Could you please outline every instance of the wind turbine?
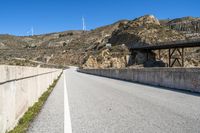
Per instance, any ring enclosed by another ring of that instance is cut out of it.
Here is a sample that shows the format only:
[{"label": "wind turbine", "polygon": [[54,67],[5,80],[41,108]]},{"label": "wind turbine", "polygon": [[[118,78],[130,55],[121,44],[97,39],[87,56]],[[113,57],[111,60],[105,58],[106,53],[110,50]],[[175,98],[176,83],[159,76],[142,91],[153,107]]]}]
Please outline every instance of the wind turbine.
[{"label": "wind turbine", "polygon": [[83,31],[86,31],[86,28],[85,19],[86,18],[82,17],[82,21]]},{"label": "wind turbine", "polygon": [[32,26],[31,30],[31,34],[33,37],[34,33],[34,28]]},{"label": "wind turbine", "polygon": [[34,28],[33,27],[30,29],[31,30],[26,33],[29,34],[31,33],[31,36],[34,36]]}]

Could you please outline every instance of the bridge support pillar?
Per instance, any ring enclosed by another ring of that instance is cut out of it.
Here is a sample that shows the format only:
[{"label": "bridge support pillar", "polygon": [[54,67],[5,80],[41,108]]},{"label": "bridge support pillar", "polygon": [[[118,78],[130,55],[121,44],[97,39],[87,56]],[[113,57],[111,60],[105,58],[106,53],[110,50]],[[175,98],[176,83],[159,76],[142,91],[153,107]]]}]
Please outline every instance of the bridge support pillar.
[{"label": "bridge support pillar", "polygon": [[169,49],[168,54],[169,58],[169,62],[168,66],[171,67],[173,67],[177,61],[177,63],[178,63],[180,67],[184,67],[184,48],[176,48],[172,49]]}]

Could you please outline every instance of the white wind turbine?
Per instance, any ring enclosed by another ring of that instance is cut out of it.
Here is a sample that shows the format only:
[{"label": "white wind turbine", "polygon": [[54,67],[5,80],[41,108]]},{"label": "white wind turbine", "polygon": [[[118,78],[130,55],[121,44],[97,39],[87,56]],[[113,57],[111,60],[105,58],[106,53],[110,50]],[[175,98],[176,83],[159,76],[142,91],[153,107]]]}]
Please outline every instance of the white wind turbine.
[{"label": "white wind turbine", "polygon": [[86,18],[82,17],[82,21],[83,31],[86,31],[86,28],[85,19]]},{"label": "white wind turbine", "polygon": [[30,29],[31,30],[26,33],[29,34],[31,33],[31,36],[34,36],[34,28],[33,27]]}]

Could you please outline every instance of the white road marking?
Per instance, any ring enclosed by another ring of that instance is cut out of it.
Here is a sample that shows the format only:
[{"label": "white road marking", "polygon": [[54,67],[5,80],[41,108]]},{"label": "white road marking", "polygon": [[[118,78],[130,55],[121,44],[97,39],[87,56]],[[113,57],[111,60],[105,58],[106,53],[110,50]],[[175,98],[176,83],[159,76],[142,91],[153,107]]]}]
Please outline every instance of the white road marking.
[{"label": "white road marking", "polygon": [[66,84],[66,78],[65,71],[63,71],[64,79],[64,133],[72,133],[72,130],[71,121],[69,107],[68,96]]}]

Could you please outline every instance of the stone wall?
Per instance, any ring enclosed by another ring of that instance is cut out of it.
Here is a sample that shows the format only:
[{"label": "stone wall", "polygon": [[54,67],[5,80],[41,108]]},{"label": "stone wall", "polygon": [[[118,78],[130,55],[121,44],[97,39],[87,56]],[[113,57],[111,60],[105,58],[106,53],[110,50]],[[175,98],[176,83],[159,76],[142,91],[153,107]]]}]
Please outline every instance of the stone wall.
[{"label": "stone wall", "polygon": [[193,92],[200,92],[200,68],[143,68],[137,69],[80,69],[77,71],[81,72],[96,75],[112,78],[134,82],[135,82],[152,85],[176,89],[192,91]]},{"label": "stone wall", "polygon": [[0,68],[0,121],[0,133],[4,133],[7,131],[12,129],[16,125],[18,121],[28,109],[31,106],[36,102],[38,101],[38,99],[47,89],[60,74],[61,74],[62,70],[57,69],[53,69],[37,68],[27,67],[11,66],[1,65]]}]

